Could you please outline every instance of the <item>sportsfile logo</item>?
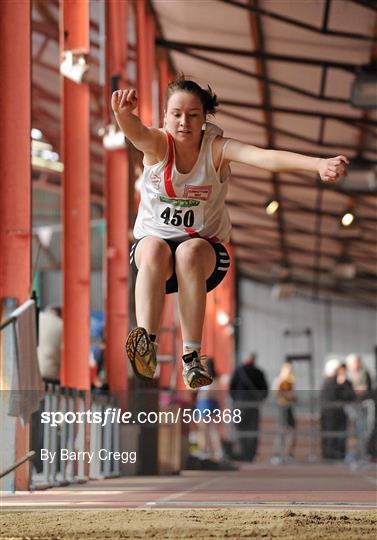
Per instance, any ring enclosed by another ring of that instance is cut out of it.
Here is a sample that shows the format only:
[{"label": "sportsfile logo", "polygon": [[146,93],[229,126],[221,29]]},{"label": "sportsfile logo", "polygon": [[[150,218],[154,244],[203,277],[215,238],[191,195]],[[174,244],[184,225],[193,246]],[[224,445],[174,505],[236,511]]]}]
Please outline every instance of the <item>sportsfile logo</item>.
[{"label": "sportsfile logo", "polygon": [[202,421],[205,423],[241,423],[241,413],[240,409],[215,409],[212,411],[208,409],[203,410],[179,407],[176,411],[140,411],[136,413],[129,411],[124,411],[118,408],[109,408],[102,411],[94,411],[90,409],[83,411],[43,411],[41,414],[41,424],[49,424],[52,428],[62,424],[98,424],[103,427],[109,424],[176,424],[180,422],[188,424],[192,422],[197,423]]}]

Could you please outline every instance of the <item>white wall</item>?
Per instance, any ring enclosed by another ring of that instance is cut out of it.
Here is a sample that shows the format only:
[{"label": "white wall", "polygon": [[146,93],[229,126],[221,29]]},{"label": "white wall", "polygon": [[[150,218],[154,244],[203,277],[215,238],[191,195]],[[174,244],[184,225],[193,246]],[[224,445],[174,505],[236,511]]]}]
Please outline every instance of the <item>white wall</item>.
[{"label": "white wall", "polygon": [[[283,337],[284,330],[295,328],[311,328],[314,339],[314,367],[316,388],[320,386],[326,356],[333,353],[343,356],[351,352],[360,352],[374,379],[375,375],[374,348],[377,343],[377,312],[371,309],[331,306],[300,299],[278,300],[271,298],[270,288],[242,279],[240,283],[240,327],[239,356],[243,359],[250,351],[256,351],[258,355],[258,364],[265,372],[270,382],[278,375],[280,365],[288,352],[304,352],[308,347],[307,339],[299,338],[292,340]],[[302,389],[308,388],[308,374],[306,365],[295,363],[298,387]]]},{"label": "white wall", "polygon": [[[52,271],[41,272],[41,291],[40,306],[43,308],[50,304],[62,305],[62,278],[61,271]],[[103,284],[104,277],[102,271],[93,271],[92,269],[90,278],[91,284],[90,305],[91,309],[100,311],[104,309]]]}]

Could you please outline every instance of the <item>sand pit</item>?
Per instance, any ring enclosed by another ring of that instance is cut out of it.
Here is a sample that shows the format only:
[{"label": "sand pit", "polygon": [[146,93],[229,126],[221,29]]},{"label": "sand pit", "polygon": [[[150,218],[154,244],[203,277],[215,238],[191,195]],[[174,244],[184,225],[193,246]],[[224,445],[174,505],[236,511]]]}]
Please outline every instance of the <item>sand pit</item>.
[{"label": "sand pit", "polygon": [[376,539],[377,513],[373,510],[359,511],[291,510],[260,510],[227,508],[229,509],[132,510],[128,509],[116,510],[43,511],[13,512],[3,511],[0,516],[0,538],[9,540],[76,539],[157,539],[167,538],[174,539],[185,539],[240,538],[294,540],[300,539],[311,540],[332,540],[336,538],[347,538],[347,540]]}]

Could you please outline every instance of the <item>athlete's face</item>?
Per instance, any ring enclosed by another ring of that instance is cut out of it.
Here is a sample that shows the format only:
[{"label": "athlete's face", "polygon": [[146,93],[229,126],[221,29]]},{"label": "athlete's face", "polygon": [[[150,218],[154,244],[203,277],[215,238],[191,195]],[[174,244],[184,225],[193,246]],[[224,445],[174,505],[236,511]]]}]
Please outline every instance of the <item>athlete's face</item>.
[{"label": "athlete's face", "polygon": [[165,127],[172,135],[176,140],[194,143],[200,140],[202,126],[205,121],[205,117],[202,104],[199,98],[195,95],[191,93],[183,91],[178,91],[173,93],[168,102],[165,117]]}]

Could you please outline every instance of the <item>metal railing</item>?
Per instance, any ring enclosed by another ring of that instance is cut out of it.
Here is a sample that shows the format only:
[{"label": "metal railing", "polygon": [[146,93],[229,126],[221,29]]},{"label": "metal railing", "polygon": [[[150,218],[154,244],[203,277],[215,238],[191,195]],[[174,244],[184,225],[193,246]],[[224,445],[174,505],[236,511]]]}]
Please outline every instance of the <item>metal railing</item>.
[{"label": "metal railing", "polygon": [[[15,470],[27,461],[33,459],[35,455],[35,451],[30,451],[20,458],[15,461],[16,453],[16,418],[13,411],[9,412],[12,401],[12,392],[17,392],[18,389],[13,388],[14,376],[14,369],[17,369],[20,359],[19,344],[17,336],[17,326],[18,317],[12,314],[0,323],[0,348],[1,360],[0,364],[1,378],[1,383],[0,387],[2,394],[0,397],[0,404],[1,428],[3,440],[7,439],[7,444],[1,447],[1,463],[6,466],[0,470],[0,479],[5,479],[1,481],[1,489],[7,491],[12,491],[14,488],[14,479],[11,475]],[[4,315],[12,313],[29,305],[31,300],[26,302],[17,308],[16,300],[12,298],[4,299]],[[9,355],[7,351],[11,351]]]},{"label": "metal railing", "polygon": [[[62,387],[56,382],[46,381],[46,393],[40,409],[33,417],[32,430],[41,435],[33,438],[39,441],[32,476],[32,489],[38,489],[84,482],[90,479],[106,478],[119,475],[119,462],[111,458],[104,460],[99,460],[99,449],[105,448],[110,452],[119,452],[119,424],[108,422],[104,426],[100,423],[74,422],[68,422],[66,412],[83,413],[87,410],[93,412],[103,412],[107,407],[116,407],[116,402],[111,396],[94,392],[87,396],[85,392],[74,389]],[[63,420],[58,425],[54,425],[50,422],[41,423],[42,413],[62,413]],[[94,456],[89,462],[85,459],[72,459],[66,457],[75,455],[84,456],[89,452]],[[51,459],[40,460],[41,449],[46,449],[50,452]],[[64,448],[64,456],[60,450]]]},{"label": "metal railing", "polygon": [[[241,429],[233,424],[231,428],[231,438],[235,444],[244,439],[259,438],[260,446],[267,443],[270,449],[275,440],[274,449],[284,457],[283,439],[287,436],[290,430],[294,431],[297,442],[296,448],[302,452],[304,448],[308,462],[317,461],[329,457],[324,454],[324,442],[330,449],[335,447],[338,441],[343,441],[342,445],[343,451],[339,453],[339,459],[351,463],[369,461],[367,450],[368,442],[375,428],[376,412],[376,405],[374,399],[365,399],[361,401],[345,402],[339,401],[323,402],[318,398],[314,399],[310,398],[306,402],[301,400],[293,405],[294,414],[296,422],[293,429],[278,422],[279,408],[275,401],[269,400],[265,402],[257,401],[236,401],[232,403],[233,408],[239,408],[243,411],[254,409],[259,411],[260,420],[258,429],[249,429],[245,426]],[[327,423],[323,421],[325,414],[340,412],[343,420],[337,425],[336,417]],[[329,459],[336,459],[336,453]],[[280,448],[278,442],[279,436],[281,441]]]}]

